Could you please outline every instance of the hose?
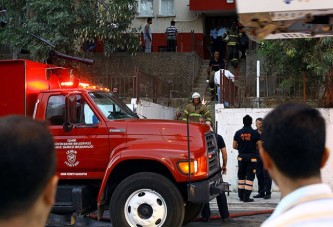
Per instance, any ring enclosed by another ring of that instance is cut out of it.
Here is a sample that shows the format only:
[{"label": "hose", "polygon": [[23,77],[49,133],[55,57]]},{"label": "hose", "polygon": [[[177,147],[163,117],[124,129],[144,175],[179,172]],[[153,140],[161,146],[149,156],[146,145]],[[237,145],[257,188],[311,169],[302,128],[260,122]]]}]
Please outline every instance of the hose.
[{"label": "hose", "polygon": [[[239,212],[231,213],[229,217],[230,218],[235,218],[249,216],[265,214],[270,214],[275,210],[271,209],[268,209],[270,210],[261,210],[251,211]],[[210,217],[210,220],[216,220],[221,219],[221,216],[219,215],[215,215]],[[89,218],[97,220],[97,214],[96,214],[93,213],[86,216],[89,217]],[[103,217],[103,218],[98,221],[110,222],[110,218],[108,217]],[[197,218],[192,221],[200,222],[204,220],[200,217]]]},{"label": "hose", "polygon": [[[271,209],[267,210],[261,210],[251,211],[239,212],[231,213],[229,216],[229,218],[236,218],[240,217],[249,216],[265,214],[271,214],[274,210],[275,209]],[[210,217],[210,220],[216,220],[221,219],[221,216],[219,215],[215,215]],[[203,221],[203,218],[199,217],[194,220],[195,221]]]}]

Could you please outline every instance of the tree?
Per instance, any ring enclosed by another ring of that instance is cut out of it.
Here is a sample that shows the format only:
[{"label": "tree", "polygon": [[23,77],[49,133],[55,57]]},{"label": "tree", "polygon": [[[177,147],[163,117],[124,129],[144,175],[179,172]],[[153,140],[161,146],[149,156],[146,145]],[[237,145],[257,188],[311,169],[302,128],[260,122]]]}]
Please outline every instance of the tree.
[{"label": "tree", "polygon": [[83,55],[83,45],[89,43],[94,43],[99,42],[104,43],[104,52],[107,55],[119,49],[131,52],[135,52],[138,47],[139,40],[136,29],[131,29],[131,24],[136,13],[137,5],[137,0],[111,0],[107,1],[101,0],[75,0],[71,1],[65,0],[58,0],[54,1],[44,0],[3,0],[6,11],[4,17],[7,23],[5,27],[0,29],[0,40],[1,44],[7,44],[14,48],[19,49],[25,48],[30,51],[33,59],[38,60],[45,59],[50,47],[26,34],[28,31],[38,35],[48,40],[56,45],[56,50],[67,54],[78,55]]},{"label": "tree", "polygon": [[324,38],[295,39],[283,40],[267,40],[262,42],[259,49],[259,54],[265,58],[265,69],[268,75],[272,75],[274,74],[286,76],[291,76],[295,78],[304,79],[302,78],[312,79],[313,83],[322,84],[324,87],[323,92],[317,91],[322,97],[318,105],[326,107],[333,107],[333,83],[332,79],[333,73],[333,39],[328,37]]}]

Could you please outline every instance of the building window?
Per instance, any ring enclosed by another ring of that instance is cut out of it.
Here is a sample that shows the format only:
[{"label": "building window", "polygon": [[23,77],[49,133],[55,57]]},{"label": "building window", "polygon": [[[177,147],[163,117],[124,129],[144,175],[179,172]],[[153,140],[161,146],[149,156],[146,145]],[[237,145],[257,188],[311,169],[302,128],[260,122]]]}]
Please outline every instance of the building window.
[{"label": "building window", "polygon": [[174,0],[160,0],[160,15],[167,16],[174,16]]},{"label": "building window", "polygon": [[153,16],[153,0],[139,0],[139,15],[142,16]]}]

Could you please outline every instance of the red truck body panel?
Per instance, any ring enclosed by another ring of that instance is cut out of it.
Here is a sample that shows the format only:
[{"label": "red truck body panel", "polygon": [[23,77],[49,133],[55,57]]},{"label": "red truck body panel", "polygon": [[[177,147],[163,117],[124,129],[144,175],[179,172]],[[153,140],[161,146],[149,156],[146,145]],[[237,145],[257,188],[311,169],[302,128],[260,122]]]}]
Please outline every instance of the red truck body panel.
[{"label": "red truck body panel", "polygon": [[0,63],[1,70],[0,73],[1,89],[0,110],[0,116],[14,114],[29,116],[33,115],[34,106],[38,95],[40,91],[48,89],[59,88],[59,80],[57,79],[46,80],[45,76],[47,68],[56,66],[48,66],[48,65],[27,60],[2,60]]},{"label": "red truck body panel", "polygon": [[[111,145],[109,144],[110,138],[105,121],[100,121],[98,127],[90,128],[77,128],[68,132],[64,132],[62,125],[50,125],[49,128],[54,137],[56,152],[57,150],[57,172],[61,179],[102,179],[104,175],[106,167],[109,161]],[[38,99],[41,100],[48,100],[50,96],[62,94],[65,95],[81,89],[60,89],[56,90],[45,91],[41,93]],[[46,107],[44,106],[46,102],[40,102],[38,110],[36,114],[36,119],[44,119],[46,115]],[[98,112],[94,109],[95,105],[90,105],[95,112],[98,118],[102,119]],[[118,140],[119,144],[125,143],[123,140]],[[85,99],[89,102],[91,100]]]}]

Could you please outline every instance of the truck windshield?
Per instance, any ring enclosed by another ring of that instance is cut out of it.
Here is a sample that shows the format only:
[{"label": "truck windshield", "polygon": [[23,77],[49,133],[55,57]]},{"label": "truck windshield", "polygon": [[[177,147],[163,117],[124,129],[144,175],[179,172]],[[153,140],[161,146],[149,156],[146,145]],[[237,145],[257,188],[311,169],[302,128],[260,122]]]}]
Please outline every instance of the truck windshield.
[{"label": "truck windshield", "polygon": [[89,92],[89,94],[92,99],[104,115],[110,120],[115,119],[138,118],[137,114],[132,111],[117,97],[111,93],[101,92]]}]

